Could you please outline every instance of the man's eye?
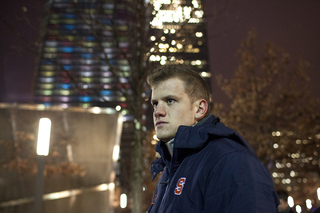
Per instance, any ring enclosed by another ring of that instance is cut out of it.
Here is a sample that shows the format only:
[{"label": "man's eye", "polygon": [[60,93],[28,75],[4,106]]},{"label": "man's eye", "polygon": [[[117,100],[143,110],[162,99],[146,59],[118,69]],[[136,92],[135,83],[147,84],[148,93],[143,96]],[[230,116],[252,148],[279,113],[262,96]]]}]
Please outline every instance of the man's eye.
[{"label": "man's eye", "polygon": [[156,102],[152,103],[152,106],[155,108],[158,104],[159,103]]},{"label": "man's eye", "polygon": [[173,99],[169,99],[168,98],[167,103],[170,104],[174,103],[174,100]]}]

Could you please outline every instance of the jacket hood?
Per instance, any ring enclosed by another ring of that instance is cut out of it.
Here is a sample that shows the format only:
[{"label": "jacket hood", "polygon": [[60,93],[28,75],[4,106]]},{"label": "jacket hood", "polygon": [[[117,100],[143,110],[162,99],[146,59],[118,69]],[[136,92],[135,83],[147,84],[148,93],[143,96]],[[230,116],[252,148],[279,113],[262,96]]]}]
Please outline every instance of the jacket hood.
[{"label": "jacket hood", "polygon": [[230,139],[244,146],[252,153],[256,155],[253,149],[248,143],[240,134],[221,123],[219,118],[211,114],[207,117],[203,119],[198,123],[194,126],[180,126],[175,136],[174,143],[173,156],[171,161],[171,156],[168,151],[165,143],[160,140],[156,147],[156,151],[161,155],[161,158],[153,162],[150,169],[153,177],[152,179],[154,179],[158,173],[162,171],[165,166],[171,167],[169,168],[174,170],[178,166],[185,156],[196,151],[203,149],[209,142],[213,143],[215,139],[219,139],[224,138]]},{"label": "jacket hood", "polygon": [[211,141],[215,139],[225,138],[230,139],[246,147],[253,153],[255,153],[251,146],[248,143],[239,133],[232,129],[227,127],[222,123],[221,123],[219,118],[214,116],[212,114],[205,118],[204,122],[201,122],[194,126],[180,126],[175,137],[174,147],[179,148],[203,149],[207,145],[208,141]]}]

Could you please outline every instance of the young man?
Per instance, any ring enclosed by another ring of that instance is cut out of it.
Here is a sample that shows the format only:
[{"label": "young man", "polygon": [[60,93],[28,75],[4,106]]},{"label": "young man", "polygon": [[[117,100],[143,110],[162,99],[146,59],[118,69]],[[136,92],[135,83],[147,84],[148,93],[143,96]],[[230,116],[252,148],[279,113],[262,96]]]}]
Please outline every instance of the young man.
[{"label": "young man", "polygon": [[160,141],[155,149],[162,156],[151,164],[151,170],[153,178],[159,173],[164,171],[155,190],[152,202],[148,212],[153,213],[171,213],[175,212],[188,213],[224,213],[228,212],[263,213],[277,212],[277,208],[279,201],[269,173],[256,156],[249,144],[236,132],[226,127],[215,117],[209,113],[210,92],[204,80],[194,71],[177,66],[164,66],[149,75],[148,82],[152,89],[151,102],[154,109],[153,116],[156,133]]}]

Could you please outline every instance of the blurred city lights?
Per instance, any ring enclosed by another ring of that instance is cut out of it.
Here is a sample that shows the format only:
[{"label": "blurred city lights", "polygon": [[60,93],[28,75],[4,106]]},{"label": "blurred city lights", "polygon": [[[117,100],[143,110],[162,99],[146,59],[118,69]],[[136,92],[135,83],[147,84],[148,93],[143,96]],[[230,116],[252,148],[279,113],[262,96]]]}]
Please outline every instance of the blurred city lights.
[{"label": "blurred city lights", "polygon": [[94,107],[92,110],[93,113],[95,114],[99,114],[101,111],[100,107]]},{"label": "blurred city lights", "polygon": [[127,195],[125,194],[121,194],[120,199],[120,207],[122,208],[126,208],[127,204]]},{"label": "blurred city lights", "polygon": [[120,111],[121,110],[121,106],[119,105],[117,105],[115,109],[117,110],[115,111]]},{"label": "blurred city lights", "polygon": [[289,196],[287,202],[288,200],[288,205],[292,208],[294,205],[294,201],[293,197]]},{"label": "blurred city lights", "polygon": [[109,183],[109,190],[114,190],[115,186],[115,184],[113,183]]},{"label": "blurred city lights", "polygon": [[309,199],[307,199],[306,202],[306,207],[310,210],[312,207],[312,201]]},{"label": "blurred city lights", "polygon": [[117,161],[119,157],[119,148],[120,150],[119,145],[115,145],[113,151],[113,161]]},{"label": "blurred city lights", "polygon": [[297,213],[301,213],[302,209],[300,205],[297,205],[296,207],[296,211]]}]

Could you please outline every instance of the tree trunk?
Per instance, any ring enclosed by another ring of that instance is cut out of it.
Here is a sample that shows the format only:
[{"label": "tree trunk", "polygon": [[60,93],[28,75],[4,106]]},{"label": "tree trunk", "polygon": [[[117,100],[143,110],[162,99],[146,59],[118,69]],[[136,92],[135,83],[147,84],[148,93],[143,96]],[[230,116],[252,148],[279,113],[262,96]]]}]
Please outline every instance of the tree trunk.
[{"label": "tree trunk", "polygon": [[134,142],[134,150],[133,169],[132,194],[133,202],[132,213],[142,213],[143,209],[142,200],[142,189],[143,179],[142,174],[143,170],[143,166],[142,145],[142,134],[141,123],[142,122],[138,121],[135,123]]}]

